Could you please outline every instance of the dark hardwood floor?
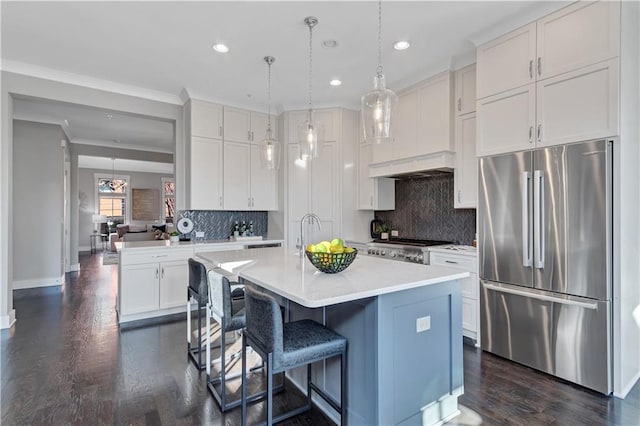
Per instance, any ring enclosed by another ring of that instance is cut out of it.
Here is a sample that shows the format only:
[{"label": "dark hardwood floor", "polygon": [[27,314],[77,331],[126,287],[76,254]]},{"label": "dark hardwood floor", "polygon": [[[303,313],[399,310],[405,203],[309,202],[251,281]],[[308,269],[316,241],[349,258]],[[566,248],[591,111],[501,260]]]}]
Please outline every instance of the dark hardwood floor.
[{"label": "dark hardwood floor", "polygon": [[[101,254],[81,257],[81,273],[69,274],[61,292],[49,290],[23,291],[14,301],[18,319],[14,328],[0,332],[2,371],[2,425],[124,424],[143,425],[239,424],[239,409],[223,414],[205,388],[206,375],[187,362],[183,321],[122,331],[117,327],[114,309],[118,266],[102,266]],[[480,415],[486,425],[518,424],[587,425],[591,424],[640,425],[640,383],[625,400],[606,397],[512,363],[465,345],[465,393],[459,401]],[[304,396],[288,384],[285,391],[275,397],[275,411],[289,409],[301,404]],[[292,425],[319,425],[331,423],[318,409],[285,423]],[[262,419],[262,403],[250,407],[250,420]]]}]

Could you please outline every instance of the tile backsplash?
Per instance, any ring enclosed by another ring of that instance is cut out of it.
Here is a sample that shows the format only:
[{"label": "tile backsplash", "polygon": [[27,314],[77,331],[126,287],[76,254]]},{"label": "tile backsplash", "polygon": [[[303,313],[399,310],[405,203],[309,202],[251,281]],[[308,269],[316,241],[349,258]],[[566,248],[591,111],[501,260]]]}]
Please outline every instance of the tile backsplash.
[{"label": "tile backsplash", "polygon": [[452,173],[438,176],[397,180],[395,184],[395,201],[396,209],[392,211],[375,211],[375,217],[397,229],[401,237],[450,241],[461,244],[471,245],[476,232],[476,209],[454,209],[454,178]]},{"label": "tile backsplash", "polygon": [[201,231],[205,232],[205,239],[210,240],[225,239],[230,236],[232,228],[236,221],[241,225],[244,220],[247,226],[253,220],[254,228],[254,235],[267,237],[268,217],[268,213],[264,211],[218,211],[196,210],[184,210],[178,212],[178,221],[182,218],[189,218],[193,221],[194,225],[193,231],[186,235],[194,240],[196,231]]}]

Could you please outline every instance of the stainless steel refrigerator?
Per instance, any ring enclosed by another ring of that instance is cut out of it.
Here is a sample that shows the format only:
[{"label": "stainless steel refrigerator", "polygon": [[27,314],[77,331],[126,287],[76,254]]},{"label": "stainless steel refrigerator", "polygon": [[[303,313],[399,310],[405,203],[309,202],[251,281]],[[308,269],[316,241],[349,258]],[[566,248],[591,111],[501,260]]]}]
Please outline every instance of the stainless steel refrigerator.
[{"label": "stainless steel refrigerator", "polygon": [[480,159],[478,221],[479,243],[479,270],[481,286],[481,345],[484,350],[606,394],[612,391],[611,376],[612,218],[612,142],[607,140],[599,140],[495,156]]}]

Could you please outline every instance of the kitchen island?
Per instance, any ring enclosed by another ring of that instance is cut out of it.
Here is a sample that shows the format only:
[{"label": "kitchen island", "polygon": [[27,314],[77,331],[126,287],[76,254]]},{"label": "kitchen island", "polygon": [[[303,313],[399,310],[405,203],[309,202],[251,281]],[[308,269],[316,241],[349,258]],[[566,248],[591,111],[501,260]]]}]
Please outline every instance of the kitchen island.
[{"label": "kitchen island", "polygon": [[[463,371],[460,280],[469,276],[468,272],[442,267],[399,262],[360,255],[349,268],[339,274],[325,274],[318,271],[306,258],[302,259],[289,248],[266,248],[249,251],[199,252],[198,257],[210,266],[220,268],[277,296],[289,309],[290,320],[312,318],[348,338],[348,392],[347,403],[348,423],[352,425],[377,424],[427,425],[436,424],[457,415],[457,397],[463,393]],[[335,399],[340,401],[339,361],[335,359],[313,365],[314,382]],[[306,389],[306,371],[299,369],[288,373],[291,380],[302,390]],[[333,419],[337,420],[337,414],[319,398],[313,400]]]}]

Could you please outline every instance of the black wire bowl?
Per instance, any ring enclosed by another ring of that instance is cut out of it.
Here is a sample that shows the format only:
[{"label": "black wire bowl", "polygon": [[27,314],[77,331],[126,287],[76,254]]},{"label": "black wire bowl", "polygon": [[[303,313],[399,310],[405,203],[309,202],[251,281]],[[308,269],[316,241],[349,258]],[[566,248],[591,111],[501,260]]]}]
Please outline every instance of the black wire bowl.
[{"label": "black wire bowl", "polygon": [[313,252],[305,251],[306,254],[311,263],[320,271],[326,273],[337,273],[346,269],[354,260],[357,254],[357,249],[355,249],[351,252],[336,253],[318,252]]}]

